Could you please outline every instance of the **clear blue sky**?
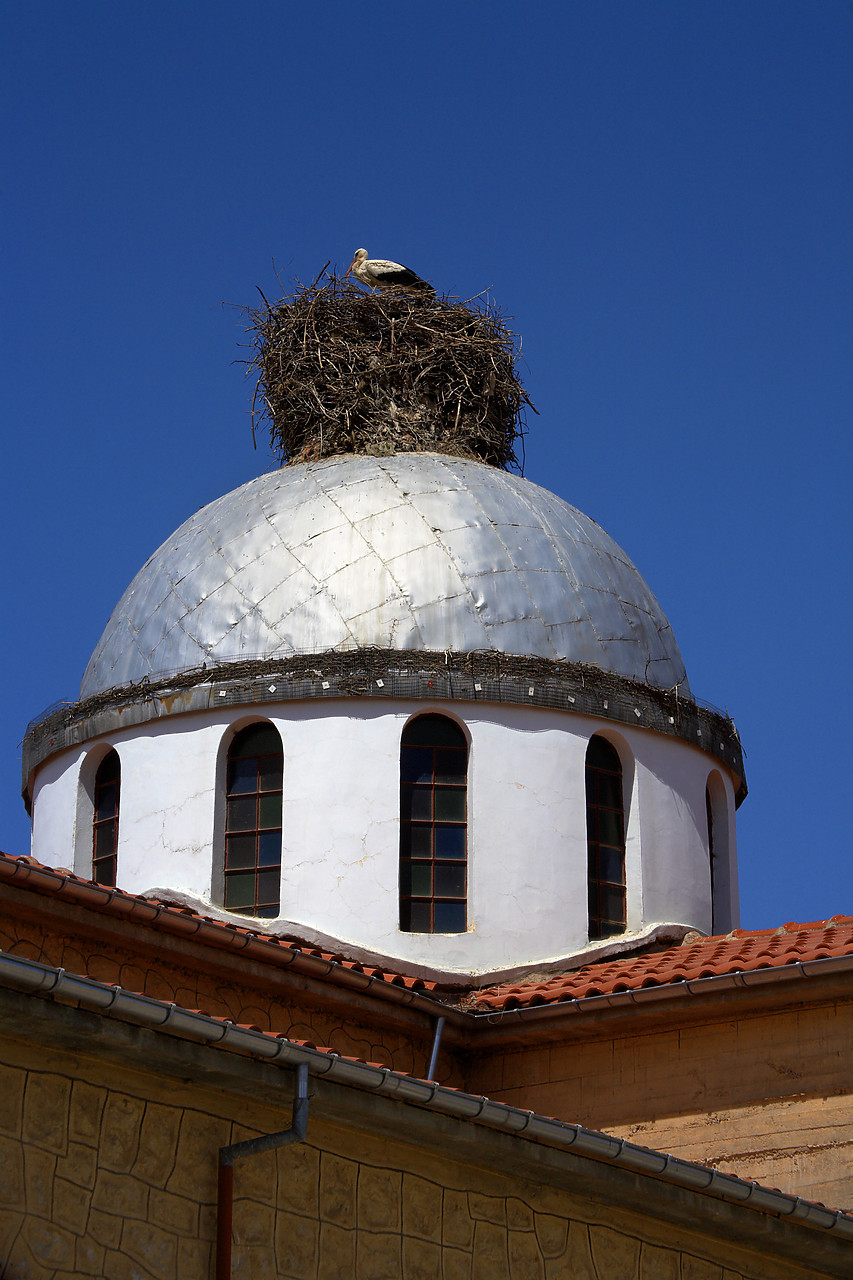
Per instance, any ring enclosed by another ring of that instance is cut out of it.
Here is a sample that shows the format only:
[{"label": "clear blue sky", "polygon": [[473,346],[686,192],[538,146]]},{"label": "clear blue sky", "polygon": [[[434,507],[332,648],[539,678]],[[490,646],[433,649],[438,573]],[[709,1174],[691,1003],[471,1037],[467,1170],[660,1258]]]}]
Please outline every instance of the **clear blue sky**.
[{"label": "clear blue sky", "polygon": [[746,747],[750,795],[738,815],[744,925],[750,928],[853,912],[850,822],[850,430],[853,399],[853,5],[847,0],[565,0],[551,3],[276,3],[214,0],[125,4],[34,0],[4,6],[0,85],[4,124],[2,173],[4,474],[4,688],[0,729],[0,848],[28,852],[28,824],[19,795],[20,744],[28,719],[59,698],[75,699],[86,660],[125,584],[159,543],[199,506],[275,464],[265,447],[252,452],[242,316],[227,304],[252,304],[282,281],[311,280],[327,259],[345,270],[357,245],[408,264],[445,292],[467,298],[487,288],[523,338],[523,378],[541,416],[531,419],[526,473],[593,516],[636,561],[673,623],[695,694],[730,710]]}]

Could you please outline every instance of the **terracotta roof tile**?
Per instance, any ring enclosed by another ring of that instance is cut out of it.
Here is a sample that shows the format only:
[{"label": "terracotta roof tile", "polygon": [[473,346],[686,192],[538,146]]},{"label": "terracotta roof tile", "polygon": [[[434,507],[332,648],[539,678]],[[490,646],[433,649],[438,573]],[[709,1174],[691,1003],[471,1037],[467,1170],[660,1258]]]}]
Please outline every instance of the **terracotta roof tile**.
[{"label": "terracotta roof tile", "polygon": [[[315,947],[265,933],[250,926],[205,915],[188,906],[128,893],[120,889],[101,885],[62,869],[52,868],[27,855],[15,858],[0,851],[0,880],[13,880],[17,866],[42,874],[42,882],[26,876],[27,887],[54,897],[66,895],[72,901],[75,897],[75,888],[95,892],[102,899],[95,904],[88,898],[86,905],[127,918],[135,918],[139,924],[151,923],[156,927],[163,927],[167,921],[187,920],[205,928],[209,939],[211,929],[223,937],[239,938],[258,946],[274,961],[276,950],[283,950],[322,960],[343,970],[362,974],[368,978],[411,991],[429,993],[435,990],[436,983],[368,966],[358,961],[346,961],[341,956]],[[146,919],[146,910],[157,914],[156,922]],[[133,912],[134,907],[139,908],[135,917]]]},{"label": "terracotta roof tile", "polygon": [[[480,989],[475,996],[474,1010],[484,1011],[532,1007],[621,993],[827,958],[853,955],[853,915],[837,915],[825,921],[790,922],[778,927],[751,931],[738,929],[729,934],[669,948],[663,951],[594,962],[562,975],[536,981],[522,981]],[[436,991],[436,983],[391,972],[245,926],[204,915],[189,906],[169,903],[98,885],[63,869],[49,868],[28,855],[14,858],[0,852],[0,880],[15,878],[15,867],[35,873],[34,878],[24,875],[29,887],[52,897],[66,896],[71,900],[85,890],[87,906],[158,928],[172,927],[173,932],[181,920],[195,933],[204,930],[204,940],[212,941],[219,935],[223,945],[237,941],[239,949],[250,943],[259,959],[265,953],[275,964],[282,951],[313,957],[344,972],[356,973],[389,986],[427,994]]]},{"label": "terracotta roof tile", "polygon": [[785,966],[820,959],[853,955],[853,916],[835,916],[828,920],[804,923],[790,922],[778,928],[750,931],[739,929],[726,936],[713,937],[653,953],[591,963],[569,973],[546,979],[503,984],[481,989],[476,995],[476,1009],[482,1011],[524,1008],[634,991],[676,983]]}]

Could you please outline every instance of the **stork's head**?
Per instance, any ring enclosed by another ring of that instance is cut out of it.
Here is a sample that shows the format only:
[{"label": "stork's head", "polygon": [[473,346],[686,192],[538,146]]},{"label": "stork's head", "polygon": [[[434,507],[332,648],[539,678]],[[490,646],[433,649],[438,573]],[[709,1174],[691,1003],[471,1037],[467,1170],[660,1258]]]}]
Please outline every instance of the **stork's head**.
[{"label": "stork's head", "polygon": [[345,278],[350,275],[354,268],[367,260],[368,256],[367,250],[363,248],[358,248],[355,253],[352,261],[344,277]]}]

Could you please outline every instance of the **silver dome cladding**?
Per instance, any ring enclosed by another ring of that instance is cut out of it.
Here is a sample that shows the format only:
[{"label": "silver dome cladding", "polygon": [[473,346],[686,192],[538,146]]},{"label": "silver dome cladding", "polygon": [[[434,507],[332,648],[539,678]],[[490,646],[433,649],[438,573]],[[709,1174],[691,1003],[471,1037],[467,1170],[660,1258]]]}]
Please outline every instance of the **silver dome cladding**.
[{"label": "silver dome cladding", "polygon": [[494,651],[589,663],[622,676],[689,694],[683,662],[669,623],[639,572],[614,541],[591,519],[540,486],[482,463],[419,452],[383,458],[348,456],[283,469],[257,478],[199,510],[154,553],[133,580],[113,612],[83,676],[81,699],[117,686],[211,663],[370,646],[399,650]]}]

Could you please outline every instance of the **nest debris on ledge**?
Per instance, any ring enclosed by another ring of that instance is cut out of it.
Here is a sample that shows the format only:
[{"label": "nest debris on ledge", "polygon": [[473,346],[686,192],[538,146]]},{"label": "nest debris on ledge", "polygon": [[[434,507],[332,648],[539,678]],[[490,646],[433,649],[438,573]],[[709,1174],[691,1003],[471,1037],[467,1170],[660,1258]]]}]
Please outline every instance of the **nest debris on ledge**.
[{"label": "nest debris on ledge", "polygon": [[248,364],[258,377],[252,412],[253,433],[256,418],[268,419],[272,447],[282,464],[306,462],[347,452],[385,456],[398,452],[436,452],[477,459],[505,469],[521,467],[516,449],[524,434],[524,406],[532,407],[515,370],[516,340],[494,307],[475,308],[459,301],[400,291],[370,293],[332,276],[328,283],[299,288],[292,296],[249,313],[254,340],[254,357]]}]

